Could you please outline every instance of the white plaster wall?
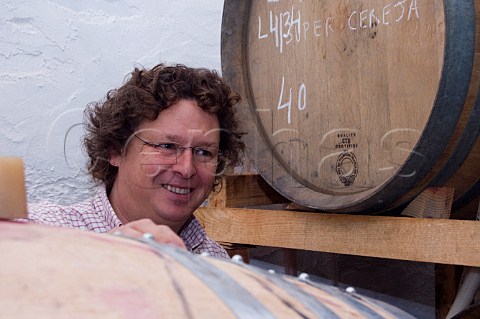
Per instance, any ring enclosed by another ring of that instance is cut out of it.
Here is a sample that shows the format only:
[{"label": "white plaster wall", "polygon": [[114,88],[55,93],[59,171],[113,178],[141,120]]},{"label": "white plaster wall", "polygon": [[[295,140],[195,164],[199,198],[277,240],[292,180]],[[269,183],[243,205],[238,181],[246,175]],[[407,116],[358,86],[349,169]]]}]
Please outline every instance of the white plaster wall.
[{"label": "white plaster wall", "polygon": [[56,203],[69,204],[83,199],[91,194],[93,185],[85,168],[86,161],[81,148],[83,110],[89,102],[101,99],[109,89],[121,85],[127,74],[137,65],[150,67],[160,62],[171,63],[180,63],[220,70],[220,35],[223,0],[19,0],[2,2],[0,13],[0,156],[19,156],[24,159],[28,202],[44,200]]}]

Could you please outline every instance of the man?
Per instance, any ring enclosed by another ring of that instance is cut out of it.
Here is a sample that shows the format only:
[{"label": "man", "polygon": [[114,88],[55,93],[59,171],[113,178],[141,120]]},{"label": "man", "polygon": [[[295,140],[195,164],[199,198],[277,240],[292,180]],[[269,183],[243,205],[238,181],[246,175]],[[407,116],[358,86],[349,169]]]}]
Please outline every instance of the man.
[{"label": "man", "polygon": [[104,186],[93,198],[82,203],[66,207],[44,204],[30,205],[29,219],[36,222],[53,225],[78,228],[98,232],[118,232],[127,236],[138,237],[148,233],[161,243],[169,243],[197,253],[207,252],[213,256],[228,257],[224,249],[206,235],[193,213],[204,201],[215,186],[219,185],[221,175],[228,166],[233,167],[239,164],[244,148],[234,114],[233,107],[240,99],[214,71],[190,68],[183,65],[168,66],[160,64],[149,70],[136,68],[123,86],[108,93],[104,101],[92,103],[86,108],[86,133],[84,145],[89,158],[88,168],[93,178]]}]

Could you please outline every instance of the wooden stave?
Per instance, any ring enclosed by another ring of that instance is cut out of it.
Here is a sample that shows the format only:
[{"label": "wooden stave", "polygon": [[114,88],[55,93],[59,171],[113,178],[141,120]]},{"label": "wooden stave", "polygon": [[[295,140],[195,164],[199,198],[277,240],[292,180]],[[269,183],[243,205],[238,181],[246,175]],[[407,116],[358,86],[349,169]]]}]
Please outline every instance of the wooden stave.
[{"label": "wooden stave", "polygon": [[[238,109],[246,125],[246,143],[249,148],[247,153],[258,171],[271,186],[288,199],[307,207],[329,212],[370,214],[393,210],[406,204],[427,187],[436,186],[440,183],[449,187],[459,186],[450,178],[456,173],[456,169],[469,159],[471,149],[480,147],[478,140],[479,130],[478,126],[480,103],[476,97],[479,89],[479,76],[471,72],[474,66],[479,66],[479,26],[474,27],[479,15],[480,1],[462,3],[460,8],[454,1],[445,1],[448,28],[450,35],[446,44],[444,70],[458,68],[456,60],[467,61],[460,72],[442,72],[440,88],[431,117],[440,118],[445,122],[439,123],[429,121],[412,153],[424,154],[426,158],[430,159],[428,165],[420,165],[410,157],[396,177],[381,188],[377,187],[368,192],[368,197],[352,201],[351,196],[338,195],[334,196],[313,191],[296,182],[290,183],[290,189],[284,186],[284,179],[274,179],[272,171],[285,171],[282,166],[275,162],[274,156],[269,154],[268,135],[261,126],[253,111],[255,107],[252,103],[253,90],[250,85],[247,55],[248,45],[246,39],[251,1],[229,1],[225,2],[222,23],[222,71],[224,76],[244,100]],[[463,192],[455,194],[456,206],[461,205],[463,195],[470,194],[474,186],[474,182]],[[417,171],[417,179],[405,179],[398,175],[406,175],[413,170]],[[451,117],[451,105],[455,106],[455,115]],[[442,136],[435,133],[440,132],[449,132]],[[431,144],[443,146],[432,149]],[[341,207],[337,202],[348,202]],[[458,34],[465,37],[459,40]],[[477,33],[476,40],[474,32],[476,28]],[[307,192],[309,196],[304,196],[303,192]],[[472,50],[464,50],[468,46]],[[450,99],[453,94],[457,98]],[[468,98],[471,102],[465,103]]]}]

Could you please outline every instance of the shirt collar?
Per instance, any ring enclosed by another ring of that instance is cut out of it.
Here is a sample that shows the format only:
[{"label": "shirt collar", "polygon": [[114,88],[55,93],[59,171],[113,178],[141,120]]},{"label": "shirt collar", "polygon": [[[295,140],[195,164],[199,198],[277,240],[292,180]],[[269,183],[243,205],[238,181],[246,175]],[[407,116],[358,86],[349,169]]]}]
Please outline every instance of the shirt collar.
[{"label": "shirt collar", "polygon": [[96,213],[103,218],[108,226],[112,229],[121,226],[122,224],[120,220],[115,213],[108,198],[105,187],[101,187],[97,192],[94,199]]}]

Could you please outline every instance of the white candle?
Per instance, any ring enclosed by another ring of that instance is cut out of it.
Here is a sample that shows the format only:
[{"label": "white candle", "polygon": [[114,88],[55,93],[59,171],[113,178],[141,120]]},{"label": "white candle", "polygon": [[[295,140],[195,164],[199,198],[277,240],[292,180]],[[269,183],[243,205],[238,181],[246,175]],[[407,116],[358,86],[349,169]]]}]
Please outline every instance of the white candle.
[{"label": "white candle", "polygon": [[27,218],[27,213],[26,194],[23,161],[21,158],[15,157],[0,157],[0,218]]}]

